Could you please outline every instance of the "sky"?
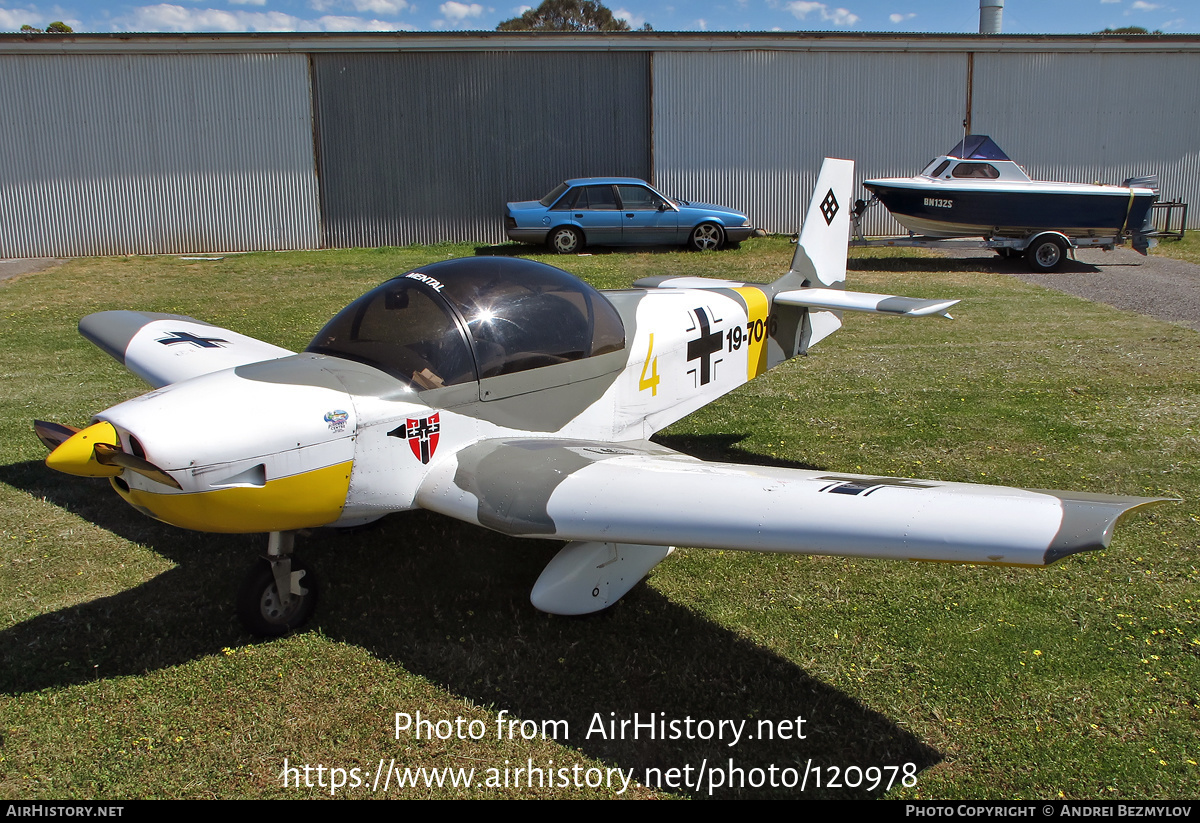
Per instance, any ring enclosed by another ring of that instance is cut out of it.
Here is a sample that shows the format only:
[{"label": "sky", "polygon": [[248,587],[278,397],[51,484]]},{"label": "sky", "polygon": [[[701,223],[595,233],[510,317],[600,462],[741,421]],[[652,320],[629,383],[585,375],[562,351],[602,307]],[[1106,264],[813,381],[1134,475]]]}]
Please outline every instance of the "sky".
[{"label": "sky", "polygon": [[[126,2],[115,0],[0,0],[0,31],[17,31],[24,23],[42,28],[54,21],[64,21],[78,32],[217,32],[465,31],[494,30],[497,24],[531,7],[527,4],[465,2],[461,0],[170,0],[166,2]],[[657,31],[978,32],[979,0],[840,0],[828,3],[805,0],[693,0],[689,2],[664,2],[660,0],[620,0],[606,5],[637,29],[647,22]],[[1075,34],[1136,25],[1166,33],[1200,33],[1200,0],[1004,0],[1002,32],[1014,34]]]}]

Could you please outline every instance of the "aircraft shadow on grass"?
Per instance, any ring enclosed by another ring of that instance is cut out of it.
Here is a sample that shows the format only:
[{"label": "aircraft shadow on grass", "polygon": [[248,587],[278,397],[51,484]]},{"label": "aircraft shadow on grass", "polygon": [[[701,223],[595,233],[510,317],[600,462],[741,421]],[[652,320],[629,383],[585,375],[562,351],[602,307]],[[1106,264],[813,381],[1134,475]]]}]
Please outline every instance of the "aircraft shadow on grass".
[{"label": "aircraft shadow on grass", "polygon": [[[316,612],[314,626],[330,638],[358,646],[479,705],[508,709],[517,718],[567,721],[572,737],[564,743],[624,769],[733,764],[740,769],[803,769],[807,763],[822,766],[933,766],[942,756],[899,725],[779,655],[675,603],[642,583],[612,610],[585,618],[550,617],[535,610],[528,600],[529,586],[561,543],[513,539],[431,513],[413,511],[349,533],[319,529],[301,540],[329,595]],[[251,642],[228,604],[251,545],[261,548],[257,536],[198,534],[154,522],[123,506],[113,506],[107,483],[63,483],[39,461],[0,467],[0,482],[71,512],[123,538],[139,543],[179,565],[133,589],[29,619],[0,633],[0,692],[13,695],[165,669]],[[747,718],[779,721],[804,716],[806,740],[742,740],[735,748],[720,740],[582,739],[594,717],[643,718],[665,710],[667,719],[739,720]],[[720,790],[715,796],[871,797],[883,793],[850,788],[813,790],[799,788]],[[676,443],[728,459],[746,459],[733,436],[680,438]],[[759,458],[767,463],[794,467],[796,463]]]}]

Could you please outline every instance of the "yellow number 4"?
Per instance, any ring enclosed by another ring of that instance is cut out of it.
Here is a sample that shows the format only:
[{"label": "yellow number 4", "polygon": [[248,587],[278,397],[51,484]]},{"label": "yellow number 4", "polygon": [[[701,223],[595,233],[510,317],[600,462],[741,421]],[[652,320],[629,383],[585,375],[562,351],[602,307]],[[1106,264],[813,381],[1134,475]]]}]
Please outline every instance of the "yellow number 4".
[{"label": "yellow number 4", "polygon": [[[652,357],[654,336],[652,332],[649,336],[649,345],[646,359],[643,365],[639,382],[639,392],[648,388],[652,390],[652,396],[657,396],[657,387],[660,382],[660,377],[657,372],[657,357]],[[647,368],[651,370],[651,375],[647,379]]]}]

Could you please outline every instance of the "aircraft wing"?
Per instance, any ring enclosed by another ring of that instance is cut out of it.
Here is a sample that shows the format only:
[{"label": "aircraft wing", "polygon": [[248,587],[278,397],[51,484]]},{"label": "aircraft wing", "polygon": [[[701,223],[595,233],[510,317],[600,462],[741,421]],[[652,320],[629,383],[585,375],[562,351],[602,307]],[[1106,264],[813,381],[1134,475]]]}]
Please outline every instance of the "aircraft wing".
[{"label": "aircraft wing", "polygon": [[85,316],[78,325],[81,334],[155,388],[232,367],[288,356],[294,352],[186,316],[134,311],[106,311]]},{"label": "aircraft wing", "polygon": [[1117,520],[1127,512],[1162,499],[1050,491],[704,462],[647,441],[620,444],[554,439],[497,439],[476,443],[434,467],[416,496],[422,507],[514,536],[652,546],[676,546],[989,564],[1043,566],[1074,553],[1107,547]]}]

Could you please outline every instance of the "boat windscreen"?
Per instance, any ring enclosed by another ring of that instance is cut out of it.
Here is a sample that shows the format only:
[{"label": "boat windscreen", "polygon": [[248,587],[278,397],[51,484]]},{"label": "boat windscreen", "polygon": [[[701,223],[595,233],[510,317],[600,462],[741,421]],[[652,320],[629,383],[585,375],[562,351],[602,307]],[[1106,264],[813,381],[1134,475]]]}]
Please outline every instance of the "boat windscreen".
[{"label": "boat windscreen", "polygon": [[968,135],[953,148],[947,155],[962,159],[993,160],[1001,160],[1006,161],[1011,159],[987,135]]}]

